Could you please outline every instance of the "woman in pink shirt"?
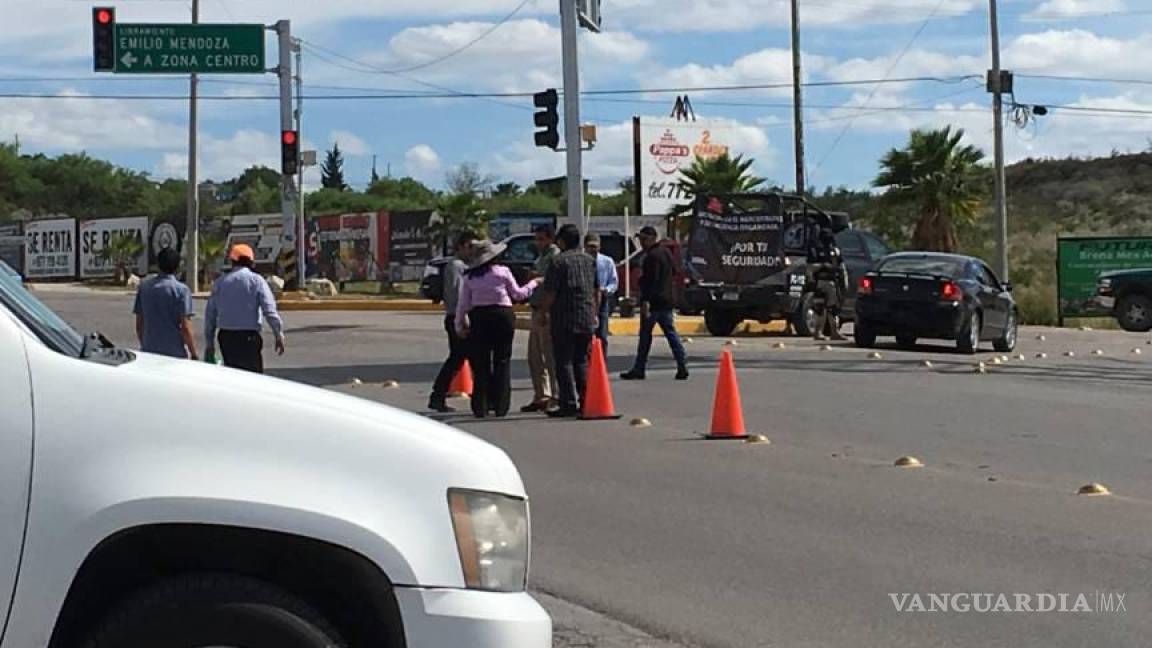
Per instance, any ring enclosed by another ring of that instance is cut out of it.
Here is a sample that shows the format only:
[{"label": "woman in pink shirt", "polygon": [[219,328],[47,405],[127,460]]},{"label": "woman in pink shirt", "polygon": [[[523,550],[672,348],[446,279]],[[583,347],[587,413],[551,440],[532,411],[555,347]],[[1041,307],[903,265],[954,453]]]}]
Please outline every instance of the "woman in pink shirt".
[{"label": "woman in pink shirt", "polygon": [[473,372],[474,383],[471,404],[473,414],[478,418],[485,418],[490,410],[498,417],[505,417],[510,407],[510,365],[515,327],[514,302],[522,302],[529,298],[540,281],[533,280],[521,288],[508,268],[495,262],[508,246],[490,241],[481,241],[474,245],[474,258],[461,281],[455,321],[458,333],[467,340],[469,361]]}]

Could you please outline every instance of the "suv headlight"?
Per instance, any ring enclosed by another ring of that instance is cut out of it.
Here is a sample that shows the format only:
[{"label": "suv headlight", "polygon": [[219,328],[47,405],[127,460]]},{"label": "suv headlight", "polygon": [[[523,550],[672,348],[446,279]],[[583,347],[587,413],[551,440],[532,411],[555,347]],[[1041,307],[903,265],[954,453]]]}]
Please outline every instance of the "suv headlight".
[{"label": "suv headlight", "polygon": [[518,592],[525,590],[529,555],[529,528],[527,502],[523,499],[494,493],[456,489],[450,489],[448,495],[453,524],[465,581],[467,588],[503,592]]},{"label": "suv headlight", "polygon": [[1105,295],[1111,293],[1112,289],[1112,280],[1109,278],[1100,278],[1097,283],[1097,290],[1098,294]]}]

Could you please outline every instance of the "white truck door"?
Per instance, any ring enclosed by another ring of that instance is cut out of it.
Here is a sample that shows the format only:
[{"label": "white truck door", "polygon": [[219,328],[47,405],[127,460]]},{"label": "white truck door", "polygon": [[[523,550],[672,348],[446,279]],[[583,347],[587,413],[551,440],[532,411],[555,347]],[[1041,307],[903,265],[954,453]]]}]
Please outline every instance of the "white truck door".
[{"label": "white truck door", "polygon": [[23,333],[0,304],[0,640],[5,634],[22,549],[30,491],[30,479],[32,459],[33,419],[31,386]]}]

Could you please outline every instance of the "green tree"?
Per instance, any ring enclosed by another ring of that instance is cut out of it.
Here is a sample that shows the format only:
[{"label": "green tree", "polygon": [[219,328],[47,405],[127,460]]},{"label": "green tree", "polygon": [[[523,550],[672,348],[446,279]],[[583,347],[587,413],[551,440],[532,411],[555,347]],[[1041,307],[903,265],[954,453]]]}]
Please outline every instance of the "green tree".
[{"label": "green tree", "polygon": [[413,209],[429,209],[435,206],[437,198],[436,192],[418,181],[410,177],[396,178],[382,178],[372,182],[366,193],[386,200],[404,204]]},{"label": "green tree", "polygon": [[470,162],[465,162],[446,174],[447,186],[450,193],[454,195],[469,194],[478,196],[486,192],[495,180],[491,177],[481,173],[477,164]]},{"label": "green tree", "polygon": [[513,182],[504,182],[496,185],[492,193],[492,198],[514,198],[522,194],[522,189],[519,185]]},{"label": "green tree", "polygon": [[267,187],[271,187],[278,188],[282,178],[281,173],[271,168],[260,165],[248,167],[238,178],[233,180],[227,184],[232,184],[236,195],[240,195],[250,187],[260,182]]},{"label": "green tree", "polygon": [[251,214],[270,213],[279,211],[281,206],[281,198],[278,186],[265,184],[261,179],[257,179],[238,195],[232,206],[232,214]]},{"label": "green tree", "polygon": [[717,157],[705,159],[697,156],[691,166],[681,172],[682,178],[676,184],[687,198],[686,202],[673,208],[669,215],[680,216],[691,212],[693,203],[698,195],[739,193],[753,191],[764,183],[764,179],[751,175],[749,172],[754,163],[752,158],[745,159],[739,155],[733,158],[726,153]]},{"label": "green tree", "polygon": [[914,209],[916,220],[911,243],[915,249],[932,251],[953,252],[960,247],[956,224],[972,224],[980,210],[983,193],[980,164],[985,154],[974,146],[961,144],[964,134],[963,128],[954,130],[950,126],[936,130],[913,130],[905,149],[891,149],[880,161],[881,171],[873,182],[874,186],[885,189],[885,197],[893,204],[910,206]]},{"label": "green tree", "polygon": [[144,252],[145,248],[143,241],[137,236],[129,234],[120,233],[112,235],[107,243],[99,253],[99,258],[110,263],[114,266],[114,279],[116,283],[121,285],[126,283],[130,269],[135,267],[138,258]]},{"label": "green tree", "polygon": [[326,153],[326,156],[321,168],[322,176],[321,181],[323,187],[342,191],[347,189],[343,171],[344,160],[343,155],[338,146],[338,143],[334,143],[333,148]]}]

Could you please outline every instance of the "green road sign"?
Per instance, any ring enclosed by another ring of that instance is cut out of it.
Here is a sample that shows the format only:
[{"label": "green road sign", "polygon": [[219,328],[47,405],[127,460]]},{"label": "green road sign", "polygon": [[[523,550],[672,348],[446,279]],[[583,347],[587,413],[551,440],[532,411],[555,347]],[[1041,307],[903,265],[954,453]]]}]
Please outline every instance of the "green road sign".
[{"label": "green road sign", "polygon": [[256,24],[131,24],[118,23],[115,28],[115,73],[144,74],[180,74],[197,73],[208,74],[265,73],[265,26]]},{"label": "green road sign", "polygon": [[1152,237],[1100,237],[1096,238],[1059,238],[1057,246],[1059,317],[1085,317],[1109,315],[1095,303],[1096,283],[1100,274],[1107,271],[1143,268],[1152,268]]}]

